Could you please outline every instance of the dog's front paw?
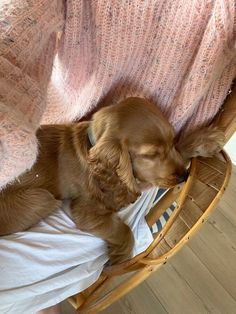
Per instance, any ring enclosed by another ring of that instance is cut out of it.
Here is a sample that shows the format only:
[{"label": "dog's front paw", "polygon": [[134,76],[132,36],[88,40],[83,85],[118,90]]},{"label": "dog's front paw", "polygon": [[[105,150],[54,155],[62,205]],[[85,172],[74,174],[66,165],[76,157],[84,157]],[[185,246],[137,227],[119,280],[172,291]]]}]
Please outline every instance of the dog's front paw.
[{"label": "dog's front paw", "polygon": [[223,132],[219,129],[216,127],[210,127],[202,130],[202,143],[200,140],[198,148],[197,146],[196,149],[196,155],[198,156],[207,157],[211,157],[217,153],[223,148],[225,141],[225,136]]},{"label": "dog's front paw", "polygon": [[178,149],[185,160],[189,160],[193,157],[199,157],[197,156],[206,157],[212,157],[222,149],[224,145],[225,141],[225,136],[223,132],[217,127],[210,126],[208,127],[204,127],[193,132],[180,139],[177,145]]},{"label": "dog's front paw", "polygon": [[126,235],[120,238],[121,242],[113,245],[109,244],[108,249],[109,260],[108,264],[111,265],[117,264],[123,262],[132,258],[132,254],[134,243],[134,239],[133,234],[129,227],[127,225],[127,231]]}]

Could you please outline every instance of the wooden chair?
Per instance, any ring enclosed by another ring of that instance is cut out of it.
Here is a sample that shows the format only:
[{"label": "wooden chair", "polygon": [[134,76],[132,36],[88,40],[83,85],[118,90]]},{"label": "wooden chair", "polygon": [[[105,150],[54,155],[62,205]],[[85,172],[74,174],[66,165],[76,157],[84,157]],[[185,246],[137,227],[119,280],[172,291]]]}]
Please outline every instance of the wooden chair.
[{"label": "wooden chair", "polygon": [[[186,243],[207,219],[221,198],[229,181],[231,170],[231,162],[226,152],[223,151],[212,158],[196,158],[192,160],[190,168],[190,174],[186,183],[181,187],[177,187],[169,190],[152,210],[147,214],[146,219],[147,223],[151,227],[175,200],[177,206],[162,230],[158,233],[154,234],[154,240],[147,250],[130,260],[104,269],[98,280],[91,286],[82,292],[74,296],[69,298],[70,303],[75,307],[78,313],[98,313],[119,299],[143,281],[166,262],[172,256]],[[236,84],[231,93],[227,98],[222,108],[213,123],[219,126],[225,133],[227,142],[236,129]],[[114,287],[113,280],[119,276],[119,284]],[[126,274],[124,280],[121,276]]]}]

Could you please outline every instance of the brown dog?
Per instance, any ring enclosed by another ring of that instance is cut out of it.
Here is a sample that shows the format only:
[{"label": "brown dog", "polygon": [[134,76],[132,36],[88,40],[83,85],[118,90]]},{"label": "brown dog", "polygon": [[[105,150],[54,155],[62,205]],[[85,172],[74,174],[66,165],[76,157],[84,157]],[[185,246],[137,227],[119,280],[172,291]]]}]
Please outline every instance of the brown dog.
[{"label": "brown dog", "polygon": [[[130,257],[133,244],[133,236],[128,226],[119,219],[115,212],[136,200],[142,190],[152,186],[171,187],[186,179],[185,161],[194,155],[197,149],[194,143],[194,139],[197,135],[191,135],[191,149],[187,139],[179,143],[180,150],[186,150],[182,157],[174,145],[175,138],[173,129],[157,107],[146,100],[139,98],[129,98],[118,105],[104,108],[94,114],[92,121],[75,124],[44,126],[38,130],[37,135],[39,142],[39,155],[37,161],[31,170],[23,174],[12,184],[0,192],[0,234],[4,235],[24,230],[35,224],[61,206],[61,200],[68,199],[72,200],[71,209],[74,220],[80,229],[102,238],[107,241],[111,263],[119,262]],[[222,135],[213,130],[209,133],[214,139],[208,149],[208,154],[220,149]],[[202,145],[201,140],[198,146]]]}]

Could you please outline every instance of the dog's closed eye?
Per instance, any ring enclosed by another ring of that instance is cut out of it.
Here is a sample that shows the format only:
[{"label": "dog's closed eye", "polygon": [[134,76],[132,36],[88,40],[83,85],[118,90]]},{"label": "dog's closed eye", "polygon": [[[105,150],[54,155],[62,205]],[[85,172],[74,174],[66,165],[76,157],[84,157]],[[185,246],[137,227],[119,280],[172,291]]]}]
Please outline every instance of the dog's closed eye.
[{"label": "dog's closed eye", "polygon": [[158,144],[159,145],[149,144],[143,144],[143,145],[135,150],[136,157],[137,156],[139,156],[143,158],[150,159],[155,157],[160,156],[164,153],[164,147],[162,145]]},{"label": "dog's closed eye", "polygon": [[147,159],[152,159],[160,155],[158,154],[160,153],[152,153],[150,154],[144,154],[138,155],[141,157]]}]

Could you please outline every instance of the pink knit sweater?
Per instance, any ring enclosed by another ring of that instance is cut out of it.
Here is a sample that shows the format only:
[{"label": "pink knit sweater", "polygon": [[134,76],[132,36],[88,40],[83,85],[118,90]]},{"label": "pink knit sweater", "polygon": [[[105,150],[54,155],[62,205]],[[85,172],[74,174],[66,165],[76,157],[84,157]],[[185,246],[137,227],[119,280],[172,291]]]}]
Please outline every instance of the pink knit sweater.
[{"label": "pink knit sweater", "polygon": [[[0,180],[1,188],[33,164],[37,155],[37,142],[34,133],[41,123],[65,122],[82,117],[99,105],[114,103],[128,96],[143,96],[150,99],[159,105],[177,131],[185,127],[193,127],[207,122],[214,117],[227,94],[236,72],[236,13],[235,0],[77,0],[0,0]],[[56,32],[62,32],[61,41],[56,42]],[[56,54],[56,43],[59,49]]]}]

